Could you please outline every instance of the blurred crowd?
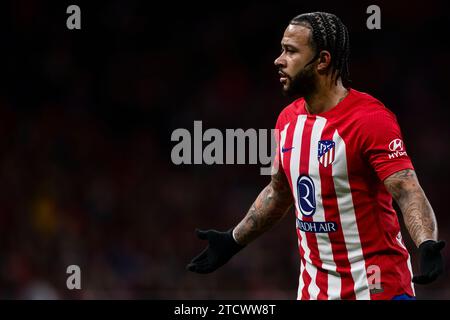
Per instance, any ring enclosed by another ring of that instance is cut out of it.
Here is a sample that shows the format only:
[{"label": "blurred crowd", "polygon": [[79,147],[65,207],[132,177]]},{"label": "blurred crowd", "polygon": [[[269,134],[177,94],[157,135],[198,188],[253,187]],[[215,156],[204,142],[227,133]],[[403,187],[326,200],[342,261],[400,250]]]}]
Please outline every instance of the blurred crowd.
[{"label": "blurred crowd", "polygon": [[[65,28],[65,7],[20,0],[9,5],[8,27],[3,29],[2,71],[0,96],[0,299],[296,299],[299,261],[296,239],[294,213],[290,213],[279,225],[243,250],[224,267],[211,275],[199,275],[186,272],[184,267],[206,244],[194,236],[195,227],[225,230],[239,222],[269,178],[259,174],[260,165],[173,165],[170,158],[172,130],[183,127],[192,132],[194,120],[203,120],[203,128],[273,128],[279,111],[290,101],[281,95],[273,62],[278,53],[282,33],[289,19],[300,13],[319,9],[336,13],[349,27],[352,50],[350,70],[354,88],[374,95],[396,113],[403,132],[406,146],[438,219],[440,238],[449,240],[450,231],[447,207],[449,168],[448,90],[449,48],[428,38],[433,33],[445,34],[445,18],[439,6],[430,2],[424,7],[411,5],[407,13],[390,3],[383,12],[382,30],[368,31],[365,27],[365,6],[358,5],[341,8],[329,0],[319,8],[300,6],[295,2],[219,6],[220,10],[202,7],[190,14],[183,8],[164,8],[156,12],[147,4],[137,1],[113,1],[103,6],[81,6],[83,29],[70,31]],[[416,293],[423,299],[450,299],[450,280],[446,271],[439,281],[426,287],[416,287]],[[71,264],[81,268],[81,290],[67,290],[67,270]],[[405,229],[403,235],[417,271],[417,253]],[[450,253],[448,246],[443,252],[448,263]]]}]

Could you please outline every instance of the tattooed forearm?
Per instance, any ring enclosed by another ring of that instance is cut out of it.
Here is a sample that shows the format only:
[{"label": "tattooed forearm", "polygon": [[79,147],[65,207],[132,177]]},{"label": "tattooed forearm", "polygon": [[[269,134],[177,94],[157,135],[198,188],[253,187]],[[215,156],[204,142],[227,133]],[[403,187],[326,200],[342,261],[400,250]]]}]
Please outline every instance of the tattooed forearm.
[{"label": "tattooed forearm", "polygon": [[280,171],[272,176],[272,182],[264,188],[255,201],[242,221],[235,228],[233,233],[237,242],[241,244],[247,244],[269,229],[279,221],[293,204],[293,198],[289,188],[287,180],[283,172]]},{"label": "tattooed forearm", "polygon": [[420,185],[414,170],[407,169],[397,172],[387,178],[384,183],[386,187],[398,204],[403,214],[405,224],[414,242],[418,246],[424,241],[428,239],[437,240],[437,222],[433,210]]}]

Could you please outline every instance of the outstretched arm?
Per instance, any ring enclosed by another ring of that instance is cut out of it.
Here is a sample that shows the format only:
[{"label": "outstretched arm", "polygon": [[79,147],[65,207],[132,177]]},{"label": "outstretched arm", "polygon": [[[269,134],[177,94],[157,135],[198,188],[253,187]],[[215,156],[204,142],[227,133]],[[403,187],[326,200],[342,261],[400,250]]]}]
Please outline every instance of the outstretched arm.
[{"label": "outstretched arm", "polygon": [[445,241],[437,241],[438,237],[438,229],[436,219],[433,210],[420,185],[414,170],[408,169],[393,174],[384,181],[386,187],[398,204],[403,214],[405,224],[412,239],[420,250],[420,274],[413,277],[412,281],[418,284],[426,284],[435,280],[443,271],[443,260],[440,252],[445,246]]},{"label": "outstretched arm", "polygon": [[251,241],[266,231],[282,218],[293,203],[293,200],[286,177],[283,171],[279,170],[272,175],[271,182],[267,185],[259,195],[244,218],[234,229],[224,232],[213,230],[196,230],[197,235],[200,239],[208,241],[208,246],[187,265],[187,270],[198,273],[209,273],[214,271],[223,265]]},{"label": "outstretched arm", "polygon": [[242,221],[237,225],[233,231],[233,236],[237,243],[243,245],[247,244],[268,230],[280,220],[286,213],[293,203],[293,197],[287,179],[283,170],[278,170],[271,178],[271,182],[264,188],[255,201]]}]

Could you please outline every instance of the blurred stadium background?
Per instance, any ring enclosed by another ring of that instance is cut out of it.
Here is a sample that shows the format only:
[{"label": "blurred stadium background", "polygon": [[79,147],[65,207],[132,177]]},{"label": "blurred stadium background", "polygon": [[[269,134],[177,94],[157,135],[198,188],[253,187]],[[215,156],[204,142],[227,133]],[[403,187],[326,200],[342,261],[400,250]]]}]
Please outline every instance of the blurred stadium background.
[{"label": "blurred stadium background", "polygon": [[[298,257],[293,213],[214,274],[204,276],[185,272],[185,264],[205,246],[193,233],[196,227],[226,230],[240,220],[269,178],[259,175],[260,165],[175,166],[171,162],[171,132],[178,127],[193,130],[193,120],[202,120],[204,128],[273,128],[279,111],[290,101],[282,96],[273,61],[278,54],[281,37],[288,20],[299,13],[321,10],[337,14],[349,28],[351,39],[351,76],[354,88],[372,94],[397,114],[407,146],[422,184],[437,215],[441,238],[449,240],[448,196],[449,192],[449,78],[448,15],[443,2],[317,1],[314,5],[298,1],[192,4],[179,5],[130,0],[94,4],[82,1],[50,3],[32,0],[20,0],[9,3],[2,1],[0,116],[0,298],[7,299],[295,299],[298,280]],[[418,297],[424,299],[450,299],[449,277],[447,272],[437,283],[424,287],[415,286]],[[82,291],[66,289],[66,267],[72,264],[80,265],[82,273]],[[366,28],[366,8],[371,4],[379,4],[382,15],[382,30],[371,31]],[[71,31],[66,28],[66,7],[77,3],[81,8],[82,29]],[[413,258],[413,268],[417,270],[416,252],[407,232],[402,231]],[[448,246],[444,254],[448,265],[450,254]]]}]

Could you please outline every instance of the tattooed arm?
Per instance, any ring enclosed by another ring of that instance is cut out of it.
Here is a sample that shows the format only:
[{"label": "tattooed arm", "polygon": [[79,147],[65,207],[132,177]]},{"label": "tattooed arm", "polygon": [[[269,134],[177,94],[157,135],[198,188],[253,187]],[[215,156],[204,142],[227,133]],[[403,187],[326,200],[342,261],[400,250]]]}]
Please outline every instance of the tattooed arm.
[{"label": "tattooed arm", "polygon": [[[274,225],[283,217],[294,202],[286,176],[282,170],[276,170],[272,175],[271,181],[263,190],[259,195],[242,221],[236,227],[225,232],[221,232],[216,230],[196,230],[197,236],[203,240],[208,240],[208,245],[200,254],[193,258],[186,268],[190,271],[203,274],[212,272],[226,263],[249,243],[269,229]],[[278,168],[276,164],[273,168]]]},{"label": "tattooed arm", "polygon": [[386,187],[398,204],[403,214],[405,224],[413,240],[417,247],[426,240],[437,240],[437,235],[438,231],[436,219],[433,210],[420,185],[414,170],[408,169],[394,173],[383,181]]},{"label": "tattooed arm", "polygon": [[245,245],[253,240],[268,230],[280,220],[286,213],[293,203],[293,199],[289,185],[286,176],[282,170],[278,170],[275,174],[272,175],[271,182],[264,188],[255,201],[242,221],[237,225],[233,231],[233,238],[240,244]]}]

